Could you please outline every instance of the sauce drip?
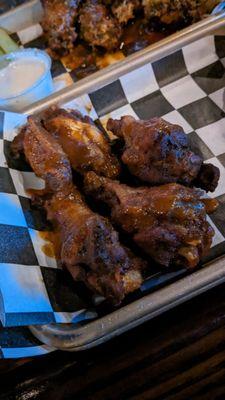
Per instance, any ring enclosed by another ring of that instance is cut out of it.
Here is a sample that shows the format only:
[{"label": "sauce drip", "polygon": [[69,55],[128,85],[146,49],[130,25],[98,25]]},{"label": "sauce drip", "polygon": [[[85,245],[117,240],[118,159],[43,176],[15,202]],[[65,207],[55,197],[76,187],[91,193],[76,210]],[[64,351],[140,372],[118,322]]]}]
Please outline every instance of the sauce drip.
[{"label": "sauce drip", "polygon": [[51,258],[55,258],[55,255],[53,245],[50,243],[46,243],[48,244],[43,245],[41,249],[44,254],[48,257]]},{"label": "sauce drip", "polygon": [[124,47],[124,52],[127,54],[131,54],[147,46],[155,43],[163,39],[170,34],[168,33],[170,32],[157,32],[148,30],[141,19],[140,19],[127,26],[124,32],[122,39],[122,43],[121,45],[123,49]]},{"label": "sauce drip", "polygon": [[96,64],[99,69],[102,69],[123,59],[125,58],[125,55],[121,52],[123,51],[116,51],[118,52],[110,53],[106,53],[105,55],[101,56],[97,56],[96,59]]},{"label": "sauce drip", "polygon": [[219,206],[219,202],[215,199],[207,198],[203,199],[202,198],[203,204],[204,202],[206,208],[206,212],[210,214],[211,213],[217,210],[218,206]]},{"label": "sauce drip", "polygon": [[48,257],[53,258],[57,258],[55,259],[60,260],[60,256],[61,244],[59,235],[57,231],[41,231],[37,234],[39,234],[40,238],[47,242],[42,246],[41,251]]}]

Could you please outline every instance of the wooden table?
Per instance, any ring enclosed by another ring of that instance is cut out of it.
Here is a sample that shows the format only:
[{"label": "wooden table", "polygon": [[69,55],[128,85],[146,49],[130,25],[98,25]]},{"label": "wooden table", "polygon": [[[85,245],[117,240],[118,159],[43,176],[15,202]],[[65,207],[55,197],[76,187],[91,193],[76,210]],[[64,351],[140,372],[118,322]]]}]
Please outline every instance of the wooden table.
[{"label": "wooden table", "polygon": [[80,400],[126,400],[130,399],[135,400],[145,399],[158,400],[193,400],[197,399],[208,400],[225,400],[225,284],[183,305],[100,347],[89,351],[77,353],[70,353],[56,352],[49,355],[31,360],[9,361],[2,361],[0,365],[0,380],[1,384],[0,399],[32,399],[65,400],[69,399]]}]

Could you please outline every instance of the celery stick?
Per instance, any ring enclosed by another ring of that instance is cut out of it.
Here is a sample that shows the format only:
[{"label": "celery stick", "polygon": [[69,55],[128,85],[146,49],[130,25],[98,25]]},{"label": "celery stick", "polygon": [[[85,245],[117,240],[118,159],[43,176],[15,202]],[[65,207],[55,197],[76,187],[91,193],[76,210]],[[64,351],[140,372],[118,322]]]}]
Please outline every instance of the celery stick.
[{"label": "celery stick", "polygon": [[1,28],[0,29],[0,46],[2,50],[6,53],[10,53],[15,51],[19,49],[19,47],[10,37],[6,31]]}]

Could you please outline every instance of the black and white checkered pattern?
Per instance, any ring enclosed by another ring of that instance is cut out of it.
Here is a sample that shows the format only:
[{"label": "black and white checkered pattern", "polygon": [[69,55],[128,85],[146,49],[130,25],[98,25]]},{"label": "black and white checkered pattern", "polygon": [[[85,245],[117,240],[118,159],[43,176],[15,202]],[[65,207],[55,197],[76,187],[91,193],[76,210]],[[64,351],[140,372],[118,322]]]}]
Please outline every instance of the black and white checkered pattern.
[{"label": "black and white checkered pattern", "polygon": [[31,357],[35,356],[44,355],[55,350],[55,348],[45,345],[33,336],[30,331],[27,327],[3,328],[0,325],[0,359],[9,358],[18,358]]},{"label": "black and white checkered pattern", "polygon": [[[220,169],[221,175],[218,187],[214,193],[208,195],[219,200],[220,208],[208,219],[216,231],[211,252],[204,261],[210,261],[225,253],[225,227],[224,223],[225,217],[225,36],[208,36],[152,64],[147,64],[142,67],[123,76],[119,79],[88,95],[82,97],[64,105],[68,108],[76,108],[86,114],[88,109],[91,117],[105,129],[108,118],[119,118],[124,115],[131,115],[136,118],[147,119],[157,116],[163,117],[169,122],[181,125],[188,137],[191,148],[202,156],[205,161],[214,164]],[[155,290],[161,286],[181,277],[186,271],[177,271],[167,274],[156,272],[142,285],[142,291]]]},{"label": "black and white checkered pattern", "polygon": [[96,312],[87,311],[85,303],[76,294],[77,290],[75,285],[66,273],[58,268],[55,259],[46,256],[41,249],[46,243],[38,232],[48,230],[45,215],[37,208],[31,207],[30,199],[25,189],[30,188],[43,188],[43,182],[36,177],[25,162],[13,160],[10,153],[10,143],[20,127],[26,122],[26,117],[17,114],[1,112],[0,117],[0,233],[1,237],[0,244],[0,292],[2,300],[0,304],[0,317],[4,326],[12,326],[36,324],[76,322],[94,317]]},{"label": "black and white checkered pattern", "polygon": [[[98,123],[105,127],[108,117],[118,117],[127,114],[140,118],[150,118],[154,116],[161,116],[171,122],[180,124],[188,135],[192,148],[201,153],[204,159],[218,166],[221,172],[220,184],[217,189],[211,196],[219,200],[220,208],[209,218],[216,232],[211,252],[206,261],[211,260],[225,253],[225,110],[225,96],[224,92],[225,76],[225,36],[210,36],[188,46],[172,55],[152,64],[148,64],[122,77],[116,81],[88,95],[84,95],[64,105],[64,107],[78,109],[84,114],[88,113]],[[80,289],[65,272],[57,268],[55,260],[44,255],[42,247],[45,243],[38,232],[48,229],[45,217],[40,210],[32,208],[26,190],[30,187],[41,188],[43,182],[35,177],[25,162],[13,160],[10,155],[10,144],[18,129],[26,120],[25,116],[6,112],[0,114],[0,273],[0,283],[1,297],[0,306],[1,318],[5,327],[56,322],[62,323],[86,319],[96,315],[91,311],[86,311],[85,304],[79,297]],[[144,284],[135,298],[181,277],[186,272],[182,270],[168,273],[155,272]],[[3,355],[7,357],[14,352],[3,345],[0,332],[0,341]]]}]

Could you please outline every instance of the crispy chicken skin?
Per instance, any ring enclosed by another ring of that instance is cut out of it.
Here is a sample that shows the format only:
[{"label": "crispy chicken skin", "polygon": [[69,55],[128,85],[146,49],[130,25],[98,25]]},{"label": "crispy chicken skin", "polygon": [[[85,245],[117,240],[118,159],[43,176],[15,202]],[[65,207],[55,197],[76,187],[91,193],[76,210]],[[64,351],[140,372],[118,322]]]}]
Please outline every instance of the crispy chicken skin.
[{"label": "crispy chicken skin", "polygon": [[208,164],[202,164],[199,174],[193,182],[193,186],[199,187],[206,191],[207,192],[214,192],[217,188],[220,176],[220,172],[219,168],[210,163]]},{"label": "crispy chicken skin", "polygon": [[120,172],[120,166],[118,160],[111,153],[110,144],[106,137],[97,127],[89,117],[83,117],[78,111],[68,111],[56,108],[52,108],[39,116],[46,129],[56,137],[69,159],[73,169],[81,173],[91,170],[95,171],[97,174],[112,178],[116,178]]},{"label": "crispy chicken skin", "polygon": [[117,19],[120,24],[127,24],[129,20],[131,20],[135,17],[135,13],[140,7],[140,1],[138,0],[118,0],[109,2],[112,3],[111,8],[112,12]]},{"label": "crispy chicken skin", "polygon": [[108,220],[91,211],[85,203],[81,195],[73,185],[71,167],[68,159],[57,140],[43,128],[38,117],[29,117],[27,129],[23,129],[23,148],[27,160],[30,164],[36,175],[44,179],[46,186],[44,193],[45,197],[42,202],[47,212],[48,218],[53,224],[57,240],[56,254],[60,255],[61,262],[71,274],[75,280],[81,280],[96,293],[101,294],[114,303],[119,304],[127,294],[139,288],[142,282],[142,270],[145,266],[145,262],[137,258],[126,248],[120,244],[118,235]]},{"label": "crispy chicken skin", "polygon": [[146,18],[148,20],[152,18],[158,18],[162,23],[169,24],[175,23],[181,21],[179,20],[196,21],[198,20],[207,13],[210,13],[213,9],[219,2],[219,0],[142,0],[143,5]]},{"label": "crispy chicken skin", "polygon": [[120,38],[121,38],[122,31],[121,27],[118,22],[110,13],[106,6],[97,0],[86,0],[81,7],[79,16],[80,28],[81,35],[83,39],[93,47],[98,46],[108,50],[112,50],[119,47]]},{"label": "crispy chicken skin", "polygon": [[[187,136],[181,127],[167,122],[161,118],[153,118],[147,121],[137,120],[130,116],[125,116],[118,120],[109,119],[107,129],[124,140],[125,144],[122,156],[122,162],[126,165],[132,174],[144,182],[154,185],[177,182],[189,186],[195,180],[201,188],[212,191],[215,190],[220,176],[218,168],[208,164],[208,175],[204,174],[204,181],[201,177],[201,169],[203,165],[203,160],[200,156],[195,154],[189,149]],[[207,175],[209,180],[207,182]]]},{"label": "crispy chicken skin", "polygon": [[42,23],[43,28],[47,38],[49,47],[54,51],[54,53],[60,56],[64,55],[68,53],[73,49],[77,34],[75,30],[75,21],[78,15],[78,7],[81,0],[41,0],[42,4],[44,8],[44,17]]},{"label": "crispy chicken skin", "polygon": [[199,262],[202,257],[209,251],[214,233],[213,229],[206,220],[206,212],[211,212],[215,210],[218,204],[216,200],[201,200],[201,190],[188,188],[177,184],[170,184],[149,188],[145,187],[139,188],[132,188],[128,186],[112,180],[97,176],[95,173],[91,172],[85,176],[85,191],[95,199],[105,203],[111,208],[111,218],[114,223],[132,236],[134,242],[157,262],[167,267],[172,264],[183,266],[189,269],[194,268]]}]

